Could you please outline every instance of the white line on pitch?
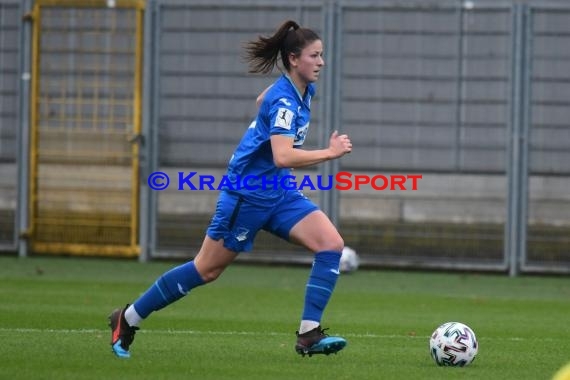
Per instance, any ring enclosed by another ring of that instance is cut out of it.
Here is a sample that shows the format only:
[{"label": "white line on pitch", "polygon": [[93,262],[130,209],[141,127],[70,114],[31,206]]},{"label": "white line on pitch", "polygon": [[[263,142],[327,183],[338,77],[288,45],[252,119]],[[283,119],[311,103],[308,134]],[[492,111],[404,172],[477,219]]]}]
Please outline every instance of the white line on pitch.
[{"label": "white line on pitch", "polygon": [[[148,330],[142,330],[138,333],[151,334],[161,334],[184,335],[237,335],[254,336],[258,335],[283,336],[287,336],[292,334],[277,332],[271,332],[231,331],[211,331],[189,330],[163,330],[152,329]],[[110,330],[94,329],[51,329],[29,328],[0,328],[0,332],[34,333],[51,333],[74,334],[106,333]],[[365,338],[398,338],[409,337],[406,335],[389,335],[367,334],[342,334],[346,336]]]},{"label": "white line on pitch", "polygon": [[[151,329],[139,331],[145,334],[161,334],[184,335],[235,335],[254,336],[259,335],[268,336],[289,336],[289,333],[272,332],[230,331],[210,331],[188,330],[161,330]],[[95,329],[50,329],[28,328],[0,328],[0,332],[33,333],[73,334],[83,334],[108,333],[109,330]],[[378,334],[370,333],[360,334],[348,333],[342,335],[346,337],[359,338],[386,339],[416,338],[423,339],[428,339],[430,336],[401,335],[393,334]],[[478,337],[479,340],[493,340],[522,341],[529,340],[529,338],[517,337],[500,338]],[[545,341],[554,341],[557,339],[549,338],[542,338],[536,340]]]}]

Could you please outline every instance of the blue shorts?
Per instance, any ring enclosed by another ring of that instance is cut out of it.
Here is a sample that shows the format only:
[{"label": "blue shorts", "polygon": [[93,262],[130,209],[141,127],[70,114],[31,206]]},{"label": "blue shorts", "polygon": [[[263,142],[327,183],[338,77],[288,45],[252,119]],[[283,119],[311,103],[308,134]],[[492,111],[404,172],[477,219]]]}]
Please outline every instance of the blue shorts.
[{"label": "blue shorts", "polygon": [[254,203],[240,194],[222,191],[218,199],[215,213],[207,230],[207,235],[214,240],[224,239],[224,246],[228,249],[237,253],[251,251],[255,237],[258,231],[263,229],[289,242],[289,234],[292,227],[310,213],[319,209],[316,205],[299,191],[286,191],[284,196],[280,201],[266,205]]}]

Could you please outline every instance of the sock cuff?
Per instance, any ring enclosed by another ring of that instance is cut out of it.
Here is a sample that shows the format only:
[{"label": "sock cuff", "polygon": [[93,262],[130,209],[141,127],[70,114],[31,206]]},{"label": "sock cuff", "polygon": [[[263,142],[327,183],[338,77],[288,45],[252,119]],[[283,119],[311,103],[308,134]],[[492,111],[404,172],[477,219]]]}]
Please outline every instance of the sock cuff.
[{"label": "sock cuff", "polygon": [[187,264],[187,268],[188,270],[196,281],[196,286],[199,286],[204,284],[205,282],[198,271],[197,270],[195,266],[194,259]]},{"label": "sock cuff", "polygon": [[315,261],[328,264],[334,266],[339,264],[342,253],[343,252],[328,250],[326,251],[322,251],[315,253]]}]

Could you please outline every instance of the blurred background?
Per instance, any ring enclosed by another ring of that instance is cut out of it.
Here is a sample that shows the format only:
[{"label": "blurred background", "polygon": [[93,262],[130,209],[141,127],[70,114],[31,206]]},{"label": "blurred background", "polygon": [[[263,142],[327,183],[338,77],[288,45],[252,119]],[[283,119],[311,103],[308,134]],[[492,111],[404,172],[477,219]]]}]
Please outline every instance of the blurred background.
[{"label": "blurred background", "polygon": [[[179,191],[174,183],[165,191],[151,191],[146,180],[153,171],[167,172],[175,183],[178,171],[221,176],[234,148],[256,113],[255,97],[281,73],[264,76],[248,74],[242,47],[245,42],[271,33],[288,18],[317,31],[324,41],[326,66],[313,101],[311,127],[305,148],[325,147],[333,129],[349,134],[355,150],[344,158],[302,171],[298,174],[333,175],[342,170],[358,174],[422,174],[417,190],[306,191],[337,224],[346,242],[361,256],[361,266],[501,272],[513,276],[523,273],[570,273],[570,4],[566,1],[393,1],[327,0],[281,2],[254,0],[183,1],[167,0],[0,0],[0,250],[8,255],[71,255],[129,257],[143,261],[194,257],[200,245],[217,199],[217,191]],[[261,232],[253,252],[238,260],[280,264],[310,263],[311,254]]]}]

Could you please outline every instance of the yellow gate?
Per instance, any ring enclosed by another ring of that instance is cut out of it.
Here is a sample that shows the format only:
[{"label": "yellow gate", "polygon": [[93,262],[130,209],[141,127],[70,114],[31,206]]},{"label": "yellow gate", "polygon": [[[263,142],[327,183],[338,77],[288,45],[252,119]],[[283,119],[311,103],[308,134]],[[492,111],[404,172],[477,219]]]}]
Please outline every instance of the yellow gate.
[{"label": "yellow gate", "polygon": [[138,236],[139,180],[138,144],[141,128],[141,102],[142,48],[144,0],[36,0],[31,15],[33,22],[33,52],[31,102],[30,228],[28,232],[32,251],[38,253],[120,256],[135,256],[139,254]]}]

